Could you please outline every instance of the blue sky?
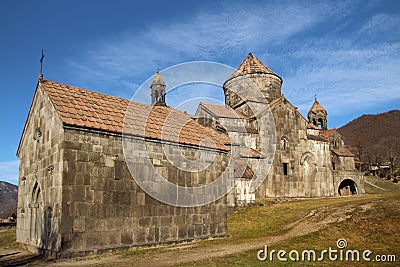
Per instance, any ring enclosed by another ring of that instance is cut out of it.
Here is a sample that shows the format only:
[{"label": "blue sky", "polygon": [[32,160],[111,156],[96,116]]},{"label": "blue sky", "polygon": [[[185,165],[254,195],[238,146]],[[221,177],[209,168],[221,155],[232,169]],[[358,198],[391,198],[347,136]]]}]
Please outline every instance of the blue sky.
[{"label": "blue sky", "polygon": [[[0,15],[0,70],[1,86],[0,179],[17,184],[18,162],[15,154],[36,85],[41,49],[45,50],[43,70],[44,78],[130,99],[137,88],[158,69],[162,70],[175,64],[196,60],[213,61],[237,67],[250,51],[283,78],[283,93],[305,116],[316,94],[320,103],[328,110],[328,127],[339,127],[364,113],[373,114],[400,108],[400,2],[396,1],[187,1],[105,1],[97,0],[75,1],[27,1],[10,0],[1,2]],[[179,99],[180,95],[176,91],[168,97]]]}]

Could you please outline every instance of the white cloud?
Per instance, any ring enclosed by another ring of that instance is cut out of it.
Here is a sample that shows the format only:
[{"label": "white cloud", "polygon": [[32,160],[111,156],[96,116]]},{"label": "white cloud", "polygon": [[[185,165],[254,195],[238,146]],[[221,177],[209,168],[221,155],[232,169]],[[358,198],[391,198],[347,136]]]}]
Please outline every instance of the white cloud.
[{"label": "white cloud", "polygon": [[315,93],[318,97],[331,114],[339,116],[351,110],[382,105],[389,100],[400,99],[400,64],[398,64],[400,49],[400,43],[373,46],[362,48],[357,48],[346,45],[343,47],[333,40],[327,40],[311,50],[306,45],[295,53],[293,60],[306,60],[297,70],[294,74],[286,78],[285,83],[286,95],[297,102],[302,113],[306,114],[314,97]]},{"label": "white cloud", "polygon": [[[270,2],[261,4],[257,2],[251,2],[244,4],[221,4],[216,11],[211,10],[197,12],[184,21],[178,21],[151,25],[138,32],[129,32],[121,33],[112,40],[104,40],[100,45],[94,45],[91,51],[86,51],[79,60],[71,63],[81,76],[84,81],[89,77],[106,80],[111,84],[117,83],[124,87],[126,83],[133,83],[133,79],[140,79],[145,80],[158,68],[164,68],[174,64],[195,60],[208,60],[221,61],[221,59],[243,56],[250,51],[262,51],[276,43],[280,43],[325,19],[333,14],[339,14],[337,5],[318,3],[313,2],[308,5],[302,5],[294,2],[284,3],[278,2],[274,3]],[[223,63],[229,64],[238,60]]]},{"label": "white cloud", "polygon": [[[87,81],[89,76],[97,80],[101,87],[91,86],[99,90],[106,88],[118,88],[118,95],[127,98],[140,84],[153,75],[157,68],[163,69],[172,65],[193,60],[209,60],[236,66],[249,51],[255,52],[256,56],[276,71],[275,64],[281,69],[284,82],[284,93],[305,115],[316,93],[328,110],[331,117],[339,117],[350,109],[372,108],[381,105],[394,98],[399,98],[400,71],[399,66],[400,44],[393,39],[400,35],[399,30],[400,16],[381,13],[374,14],[363,24],[356,24],[353,12],[364,5],[353,1],[329,2],[278,2],[257,2],[218,4],[214,10],[204,10],[186,17],[185,21],[171,21],[149,25],[138,32],[122,32],[112,40],[103,40],[101,44],[94,44],[91,51],[86,51],[80,60],[71,63],[78,69],[83,81]],[[386,33],[384,38],[379,34]]]},{"label": "white cloud", "polygon": [[18,179],[19,161],[17,160],[15,161],[6,161],[0,162],[0,179],[17,185],[18,183]]}]

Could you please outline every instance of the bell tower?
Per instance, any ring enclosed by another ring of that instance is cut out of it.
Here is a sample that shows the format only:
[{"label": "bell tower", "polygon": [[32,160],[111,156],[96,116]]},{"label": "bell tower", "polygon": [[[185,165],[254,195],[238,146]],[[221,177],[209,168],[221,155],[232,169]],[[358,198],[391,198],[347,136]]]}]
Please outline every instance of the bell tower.
[{"label": "bell tower", "polygon": [[323,130],[327,130],[327,112],[325,108],[318,102],[316,97],[312,107],[311,108],[308,113],[308,118],[309,122]]},{"label": "bell tower", "polygon": [[150,87],[151,89],[151,93],[152,105],[162,106],[166,106],[165,96],[166,94],[166,85],[159,71],[157,71]]}]

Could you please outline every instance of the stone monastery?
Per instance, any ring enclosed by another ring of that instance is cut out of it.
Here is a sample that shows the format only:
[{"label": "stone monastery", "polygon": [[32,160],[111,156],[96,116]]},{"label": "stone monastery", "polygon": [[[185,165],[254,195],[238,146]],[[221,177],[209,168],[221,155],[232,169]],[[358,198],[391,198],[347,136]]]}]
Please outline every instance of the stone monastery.
[{"label": "stone monastery", "polygon": [[[27,245],[32,250],[57,258],[64,258],[80,256],[93,252],[99,253],[111,249],[228,236],[227,217],[229,207],[254,203],[256,198],[277,197],[321,197],[358,194],[364,193],[363,177],[354,169],[354,157],[344,146],[343,139],[335,129],[328,129],[327,111],[316,99],[305,119],[281,92],[282,78],[250,53],[223,85],[225,106],[200,103],[194,116],[166,106],[166,85],[160,73],[156,73],[150,89],[153,105],[147,105],[44,79],[40,73],[36,89],[17,152],[20,161],[17,224],[17,240]],[[188,206],[170,205],[156,199],[142,189],[134,178],[147,179],[151,174],[150,168],[144,164],[146,154],[157,173],[170,182],[181,186],[194,187],[212,183],[224,173],[236,183],[229,193],[207,204]],[[189,159],[207,162],[207,167],[196,172],[188,171],[171,163],[164,151],[182,155]],[[123,147],[123,130],[125,113],[129,106],[133,110],[134,118],[128,122],[130,128],[129,137],[132,141],[133,171],[128,166]],[[262,92],[262,97],[247,94],[244,79],[250,80]],[[255,178],[261,178],[261,184],[256,188],[251,187]],[[202,153],[212,153],[214,158],[201,157]],[[267,129],[275,128],[273,136]],[[160,134],[163,127],[168,134]],[[138,125],[142,125],[144,130],[140,132]],[[212,145],[201,140],[211,140]],[[272,117],[268,119],[268,111]]]}]

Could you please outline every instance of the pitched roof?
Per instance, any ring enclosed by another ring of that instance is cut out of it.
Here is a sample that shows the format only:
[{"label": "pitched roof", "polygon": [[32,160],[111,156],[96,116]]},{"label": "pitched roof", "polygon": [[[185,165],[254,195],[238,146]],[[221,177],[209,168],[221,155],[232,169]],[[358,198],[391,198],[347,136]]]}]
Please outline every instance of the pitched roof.
[{"label": "pitched roof", "polygon": [[315,100],[313,104],[308,113],[308,114],[313,113],[318,113],[316,112],[320,111],[324,113],[327,114],[327,112],[325,108],[315,99]]},{"label": "pitched roof", "polygon": [[240,156],[243,158],[265,158],[265,156],[260,153],[260,152],[251,148],[245,147],[240,147],[239,150]]},{"label": "pitched roof", "polygon": [[334,129],[331,129],[323,131],[322,136],[326,138],[327,138],[333,133],[336,131],[336,128],[332,128]]},{"label": "pitched roof", "polygon": [[339,156],[346,157],[354,157],[354,154],[349,151],[350,150],[344,149],[333,149],[332,152],[337,155]]},{"label": "pitched roof", "polygon": [[[43,80],[39,85],[43,88],[44,94],[47,95],[62,121],[64,125],[94,129],[121,134],[123,132],[137,136],[186,144],[213,148],[214,144],[217,149],[227,150],[228,149],[224,144],[225,140],[221,140],[220,134],[199,124],[191,119],[190,115],[172,108],[160,106],[152,106],[131,101],[124,99],[95,92],[47,80]],[[127,109],[132,115],[125,117]],[[208,138],[212,140],[207,142]]]},{"label": "pitched roof", "polygon": [[158,70],[157,73],[156,73],[154,78],[152,82],[152,86],[154,84],[160,84],[165,86],[166,85],[160,73],[159,72]]},{"label": "pitched roof", "polygon": [[287,102],[288,103],[296,109],[298,109],[290,103],[284,96],[285,95],[281,95],[280,97],[275,99],[269,103],[264,106],[266,107],[264,107],[255,113],[254,115],[250,116],[250,118],[257,118],[261,114],[267,110],[271,108],[271,110],[275,106],[280,102],[283,100],[286,100]]},{"label": "pitched roof", "polygon": [[252,127],[243,126],[224,126],[225,129],[230,132],[246,133],[251,134],[257,134],[259,133],[258,130]]},{"label": "pitched roof", "polygon": [[234,110],[228,106],[217,105],[209,104],[204,103],[200,102],[200,106],[204,107],[206,109],[217,117],[222,118],[234,118],[236,119],[245,118],[247,117],[243,114]]},{"label": "pitched roof", "polygon": [[256,175],[255,175],[253,170],[248,166],[246,160],[240,159],[233,159],[234,161],[234,177],[237,178],[252,179],[253,177],[256,178]]},{"label": "pitched roof", "polygon": [[227,81],[239,76],[250,74],[262,73],[269,74],[276,76],[282,81],[281,77],[278,75],[268,67],[251,53],[248,54],[248,55],[242,62],[237,69],[227,80]]}]

